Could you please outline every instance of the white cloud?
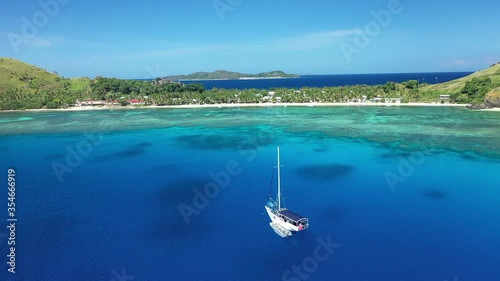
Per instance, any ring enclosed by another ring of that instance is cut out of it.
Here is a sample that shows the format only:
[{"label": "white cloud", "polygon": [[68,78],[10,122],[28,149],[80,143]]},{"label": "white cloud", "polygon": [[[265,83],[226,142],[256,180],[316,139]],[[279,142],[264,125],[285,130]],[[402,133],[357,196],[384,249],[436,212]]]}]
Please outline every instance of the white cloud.
[{"label": "white cloud", "polygon": [[184,47],[168,48],[160,50],[144,51],[138,52],[133,54],[134,56],[142,58],[153,58],[174,57],[186,55],[193,55],[197,54],[208,53],[218,51],[233,49],[231,46],[219,45],[209,45],[201,47]]},{"label": "white cloud", "polygon": [[270,40],[263,40],[263,41],[250,44],[223,44],[199,46],[194,47],[190,46],[183,47],[167,48],[159,50],[155,50],[144,52],[139,52],[133,55],[143,58],[156,58],[175,57],[185,55],[193,55],[221,51],[227,51],[231,50],[238,51],[297,51],[312,50],[333,45],[341,40],[345,40],[359,33],[359,30],[354,29],[350,30],[338,30],[303,34],[290,37],[286,37]]},{"label": "white cloud", "polygon": [[[360,32],[356,29],[349,30],[334,30],[301,34],[294,36],[263,40],[246,44],[246,43],[233,44],[229,43],[215,44],[205,44],[203,45],[190,43],[186,44],[157,41],[153,42],[139,41],[133,41],[127,44],[126,50],[121,51],[121,44],[115,44],[100,42],[94,44],[93,42],[78,42],[56,38],[53,40],[55,45],[59,46],[64,45],[69,45],[88,46],[87,50],[94,50],[93,55],[85,55],[85,60],[112,61],[127,59],[157,59],[176,58],[184,56],[190,56],[227,51],[254,52],[299,51],[312,50],[332,46],[342,40],[348,40]],[[151,46],[149,50],[143,46]],[[129,49],[138,49],[134,52]],[[43,40],[38,44],[43,45]]]},{"label": "white cloud", "polygon": [[498,63],[500,62],[500,57],[496,56],[491,56],[486,58],[485,57],[485,62],[489,64],[493,64]]},{"label": "white cloud", "polygon": [[0,32],[0,48],[3,52],[14,53],[14,54],[25,49],[30,49],[47,48],[52,46],[53,42],[46,38],[35,36],[31,38],[27,38],[15,33],[7,32]]},{"label": "white cloud", "polygon": [[283,50],[296,51],[311,50],[330,46],[342,40],[345,40],[359,33],[359,30],[355,29],[349,30],[336,30],[304,34],[296,36],[286,38],[282,38],[268,42],[264,47],[267,46],[265,49],[273,51],[276,50]]},{"label": "white cloud", "polygon": [[453,60],[447,61],[443,63],[443,66],[448,67],[452,67],[468,65],[470,63],[467,60],[463,59],[457,59]]},{"label": "white cloud", "polygon": [[28,45],[32,47],[38,48],[40,47],[44,48],[49,47],[53,45],[51,41],[47,39],[40,37],[34,37],[28,41]]},{"label": "white cloud", "polygon": [[500,57],[489,56],[487,57],[478,57],[463,59],[465,58],[454,59],[446,61],[445,60],[442,64],[443,67],[447,68],[468,67],[472,69],[473,68],[484,68],[485,66],[489,66],[500,61]]}]

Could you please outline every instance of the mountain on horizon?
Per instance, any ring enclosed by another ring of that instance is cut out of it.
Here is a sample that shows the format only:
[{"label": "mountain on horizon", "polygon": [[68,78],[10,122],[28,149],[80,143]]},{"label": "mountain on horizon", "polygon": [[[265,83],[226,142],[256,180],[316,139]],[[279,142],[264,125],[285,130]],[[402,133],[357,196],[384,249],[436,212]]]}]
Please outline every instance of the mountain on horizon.
[{"label": "mountain on horizon", "polygon": [[288,74],[282,71],[278,70],[268,72],[264,72],[255,74],[248,74],[237,72],[233,72],[225,70],[218,70],[211,72],[197,72],[185,75],[174,75],[165,77],[165,79],[174,80],[212,80],[229,79],[242,79],[246,78],[250,79],[265,78],[297,78],[301,77],[297,74]]}]

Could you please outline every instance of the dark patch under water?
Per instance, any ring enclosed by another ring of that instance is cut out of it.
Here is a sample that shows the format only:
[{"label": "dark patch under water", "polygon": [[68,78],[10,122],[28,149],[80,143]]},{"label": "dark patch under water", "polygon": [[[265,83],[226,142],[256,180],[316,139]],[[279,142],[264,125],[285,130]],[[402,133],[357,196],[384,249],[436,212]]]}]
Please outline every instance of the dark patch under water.
[{"label": "dark patch under water", "polygon": [[[195,195],[193,189],[197,189],[203,192],[203,187],[207,184],[208,180],[198,179],[186,179],[167,183],[161,186],[155,196],[152,198],[158,208],[156,212],[156,218],[152,226],[152,234],[155,239],[162,240],[167,240],[175,237],[178,239],[190,239],[194,235],[200,232],[199,229],[208,227],[200,213],[207,211],[204,209],[199,209],[195,208],[193,202]],[[194,209],[194,214],[189,211]]]},{"label": "dark patch under water", "polygon": [[356,168],[350,165],[332,163],[334,164],[316,165],[318,164],[304,166],[298,169],[300,175],[305,178],[318,180],[332,180],[350,173]]},{"label": "dark patch under water", "polygon": [[255,133],[248,134],[242,133],[237,135],[233,134],[201,134],[185,135],[176,137],[175,141],[188,148],[197,150],[204,149],[252,149],[272,143],[273,139],[269,134]]},{"label": "dark patch under water", "polygon": [[423,193],[427,198],[436,199],[445,199],[447,198],[447,194],[440,190],[436,189],[427,189],[423,191]]},{"label": "dark patch under water", "polygon": [[150,146],[152,144],[148,142],[143,142],[145,143],[141,143],[128,147],[128,148],[118,152],[114,153],[113,156],[117,158],[125,158],[137,156],[144,154],[145,150],[145,148]]},{"label": "dark patch under water", "polygon": [[324,147],[317,147],[319,148],[314,148],[313,151],[316,152],[324,152],[328,151],[328,149]]},{"label": "dark patch under water", "polygon": [[383,159],[390,159],[399,158],[401,157],[406,159],[407,158],[412,154],[409,152],[386,152],[388,153],[381,154],[379,157]]},{"label": "dark patch under water", "polygon": [[99,161],[117,160],[129,158],[136,157],[143,155],[146,151],[147,147],[151,146],[151,142],[140,142],[142,143],[135,144],[130,146],[125,149],[116,152],[108,155],[96,158]]},{"label": "dark patch under water", "polygon": [[463,153],[459,155],[461,156],[461,158],[465,160],[469,160],[474,161],[478,159],[479,157],[476,155],[471,154],[467,153]]},{"label": "dark patch under water", "polygon": [[176,205],[183,203],[187,204],[191,204],[195,194],[192,189],[197,189],[203,191],[204,186],[210,181],[199,178],[197,179],[188,179],[171,182],[165,184],[160,187],[154,199],[156,201],[162,205]]},{"label": "dark patch under water", "polygon": [[189,148],[196,149],[218,149],[237,148],[239,143],[243,142],[244,138],[240,136],[230,135],[219,135],[213,134],[209,135],[203,134],[195,134],[193,135],[189,135],[179,136],[175,138],[176,142],[177,142]]},{"label": "dark patch under water", "polygon": [[47,154],[46,159],[51,160],[60,160],[58,159],[63,160],[67,155],[67,153],[53,153],[48,155]]}]

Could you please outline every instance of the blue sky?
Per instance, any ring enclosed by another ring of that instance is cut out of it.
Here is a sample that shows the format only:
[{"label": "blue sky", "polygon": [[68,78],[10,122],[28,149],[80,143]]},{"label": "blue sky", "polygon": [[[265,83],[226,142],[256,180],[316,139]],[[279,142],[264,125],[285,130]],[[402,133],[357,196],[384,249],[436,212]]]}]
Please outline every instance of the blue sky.
[{"label": "blue sky", "polygon": [[249,73],[276,70],[302,74],[335,74],[450,71],[472,71],[482,69],[500,60],[499,12],[500,2],[481,0],[476,1],[386,0],[339,0],[335,1],[317,0],[302,1],[278,0],[172,0],[166,1],[70,0],[4,1],[0,13],[0,56],[12,57],[70,77],[103,75],[109,77],[132,78],[144,78],[222,69]]}]

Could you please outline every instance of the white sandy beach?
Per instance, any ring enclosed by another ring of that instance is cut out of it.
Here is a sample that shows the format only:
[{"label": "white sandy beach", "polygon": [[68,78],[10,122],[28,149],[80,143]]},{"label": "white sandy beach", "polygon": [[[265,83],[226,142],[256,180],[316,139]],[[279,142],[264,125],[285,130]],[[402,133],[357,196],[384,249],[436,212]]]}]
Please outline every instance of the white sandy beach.
[{"label": "white sandy beach", "polygon": [[[177,105],[155,106],[123,106],[115,105],[93,106],[78,106],[61,109],[36,109],[0,111],[1,112],[34,112],[57,111],[79,111],[102,110],[120,110],[143,109],[155,109],[190,108],[194,109],[201,108],[235,108],[268,107],[343,107],[347,106],[352,107],[366,107],[364,106],[373,107],[466,107],[468,104],[451,104],[429,103],[402,103],[398,104],[392,103],[393,104],[379,103],[234,103],[232,104],[205,104],[201,105],[199,104]],[[492,108],[490,109],[484,109],[480,111],[500,111],[500,108]]]},{"label": "white sandy beach", "polygon": [[488,109],[480,109],[480,111],[500,111],[500,108],[490,108]]}]

